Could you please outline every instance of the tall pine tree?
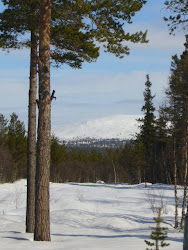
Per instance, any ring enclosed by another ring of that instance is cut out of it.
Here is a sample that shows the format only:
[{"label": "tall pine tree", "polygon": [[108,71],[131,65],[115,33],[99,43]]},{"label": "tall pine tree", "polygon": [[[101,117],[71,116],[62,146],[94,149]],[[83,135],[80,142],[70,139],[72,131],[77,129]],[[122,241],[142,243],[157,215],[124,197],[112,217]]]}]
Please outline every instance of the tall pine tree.
[{"label": "tall pine tree", "polygon": [[185,207],[186,203],[187,184],[188,166],[188,106],[188,88],[187,84],[188,74],[188,36],[186,36],[185,50],[179,58],[176,54],[172,59],[171,71],[171,75],[169,79],[169,87],[166,93],[168,98],[169,112],[169,119],[171,126],[171,134],[173,138],[174,144],[174,165],[176,165],[178,161],[177,160],[179,157],[179,167],[175,166],[176,171],[175,176],[178,176],[181,181],[183,182],[184,186],[184,195],[182,207],[182,213],[181,226],[183,229]]},{"label": "tall pine tree", "polygon": [[[113,0],[103,1],[55,1],[49,1],[52,5],[51,26],[51,35],[50,42],[52,46],[51,49],[51,58],[54,59],[57,64],[62,63],[68,63],[71,67],[80,68],[84,61],[93,62],[99,55],[99,47],[96,46],[96,41],[102,44],[106,52],[112,53],[121,58],[125,54],[129,54],[129,48],[125,45],[124,41],[130,41],[135,43],[140,42],[146,42],[146,32],[137,32],[133,34],[125,33],[124,27],[125,23],[132,24],[132,18],[138,10],[139,11],[146,2],[145,0],[123,1],[116,1],[115,4]],[[31,27],[38,35],[39,29],[39,3],[43,1],[36,0],[28,1],[19,0],[17,1],[10,0],[2,2],[12,8],[8,8],[7,12],[3,12],[0,16],[1,21],[0,26],[0,45],[5,48],[19,47],[21,46],[30,44],[31,48],[36,48],[32,43],[19,40],[19,35],[25,35],[28,31],[31,32]],[[36,13],[30,4],[34,5],[36,8]],[[36,65],[33,64],[33,69],[36,69]],[[31,20],[28,24],[28,16]],[[39,97],[39,106],[40,104],[40,95]],[[34,75],[33,80],[36,79]]]},{"label": "tall pine tree", "polygon": [[39,113],[38,133],[37,154],[37,160],[36,183],[36,188],[35,211],[35,225],[34,240],[39,241],[50,241],[50,221],[49,190],[50,168],[51,127],[51,106],[50,83],[50,42],[51,8],[51,0],[40,0],[40,29],[39,52]]},{"label": "tall pine tree", "polygon": [[149,75],[146,75],[145,90],[143,94],[144,96],[144,102],[145,102],[142,108],[143,114],[144,112],[144,118],[137,120],[141,123],[140,128],[140,134],[139,132],[138,137],[142,142],[144,147],[144,151],[146,164],[147,169],[146,167],[145,177],[147,181],[149,181],[154,182],[155,180],[154,163],[153,165],[152,159],[153,147],[155,139],[155,116],[154,114],[155,108],[153,104],[153,98],[156,97],[151,94],[151,88],[152,84],[150,81]]}]

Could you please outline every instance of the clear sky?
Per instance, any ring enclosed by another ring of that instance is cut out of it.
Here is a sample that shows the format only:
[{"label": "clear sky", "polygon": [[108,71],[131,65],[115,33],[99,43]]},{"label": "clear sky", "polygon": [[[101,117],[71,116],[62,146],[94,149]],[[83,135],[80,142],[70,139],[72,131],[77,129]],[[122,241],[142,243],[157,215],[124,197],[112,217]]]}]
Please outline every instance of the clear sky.
[{"label": "clear sky", "polygon": [[[164,96],[164,91],[167,85],[172,55],[182,53],[184,49],[185,37],[185,33],[179,32],[174,36],[170,36],[167,25],[162,18],[167,14],[164,5],[165,0],[148,0],[148,2],[141,11],[137,13],[131,25],[125,25],[125,29],[130,31],[148,30],[149,44],[129,44],[130,48],[130,55],[126,56],[122,59],[118,59],[113,55],[101,52],[100,58],[93,64],[84,63],[81,70],[75,70],[64,66],[58,69],[51,68],[51,90],[56,90],[56,94],[57,100],[52,102],[52,128],[62,126],[69,124],[83,122],[91,119],[120,114],[141,114],[141,108],[143,104],[143,92],[145,88],[146,74],[150,74],[150,79],[153,85],[152,92],[156,95],[155,100],[156,109],[162,101]],[[10,51],[9,55],[5,51],[0,51],[0,112],[8,118],[12,112],[16,112],[21,120],[27,124],[28,97],[29,79],[29,50],[24,49],[17,51]],[[2,4],[0,1],[0,10],[2,10]]]}]

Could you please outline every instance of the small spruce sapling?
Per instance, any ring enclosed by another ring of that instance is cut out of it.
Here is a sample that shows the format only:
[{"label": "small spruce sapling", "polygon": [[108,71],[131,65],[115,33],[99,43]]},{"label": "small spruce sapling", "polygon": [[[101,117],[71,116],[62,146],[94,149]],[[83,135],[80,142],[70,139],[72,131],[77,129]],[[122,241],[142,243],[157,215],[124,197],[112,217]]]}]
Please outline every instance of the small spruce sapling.
[{"label": "small spruce sapling", "polygon": [[[156,223],[156,227],[151,227],[152,231],[150,235],[151,240],[155,241],[153,242],[152,242],[145,240],[145,243],[149,246],[155,246],[154,250],[159,250],[159,246],[162,247],[166,247],[170,245],[171,244],[165,243],[165,241],[167,238],[167,232],[168,228],[162,227],[161,226],[161,222],[163,222],[163,219],[161,217],[161,208],[159,208],[158,211],[158,216],[153,218]],[[146,250],[152,250],[152,247],[151,249],[147,248]]]}]

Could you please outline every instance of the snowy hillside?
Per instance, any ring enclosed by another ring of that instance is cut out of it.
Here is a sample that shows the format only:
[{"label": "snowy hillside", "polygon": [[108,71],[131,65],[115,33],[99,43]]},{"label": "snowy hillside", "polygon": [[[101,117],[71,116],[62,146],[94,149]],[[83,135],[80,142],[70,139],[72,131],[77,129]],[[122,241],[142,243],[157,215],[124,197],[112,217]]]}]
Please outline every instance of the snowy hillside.
[{"label": "snowy hillside", "polygon": [[[2,250],[14,249],[23,250],[30,250],[37,249],[44,250],[48,249],[53,250],[60,250],[64,249],[69,250],[83,250],[87,249],[98,250],[146,250],[146,245],[144,239],[149,240],[149,236],[152,231],[148,228],[155,225],[153,218],[156,214],[152,212],[151,207],[163,206],[162,213],[162,217],[164,220],[164,226],[168,228],[168,242],[171,246],[164,248],[167,250],[178,250],[182,249],[182,242],[183,232],[173,229],[174,213],[174,193],[172,185],[163,185],[161,184],[149,185],[145,188],[145,184],[133,185],[116,185],[87,183],[83,184],[75,183],[60,184],[50,183],[51,225],[51,242],[33,242],[33,234],[25,232],[26,194],[26,180],[21,180],[12,184],[0,184],[0,195],[1,199],[0,212],[0,245]],[[182,190],[179,186],[179,194],[182,198]],[[181,208],[177,214],[181,214]]]},{"label": "snowy hillside", "polygon": [[68,140],[79,138],[88,138],[103,139],[107,139],[116,138],[122,140],[126,139],[130,139],[134,137],[136,132],[138,132],[138,122],[135,120],[139,118],[142,116],[134,115],[117,115],[115,116],[106,117],[102,118],[88,121],[85,123],[77,124],[66,126],[59,128],[54,131],[56,135],[57,136],[61,139]]}]

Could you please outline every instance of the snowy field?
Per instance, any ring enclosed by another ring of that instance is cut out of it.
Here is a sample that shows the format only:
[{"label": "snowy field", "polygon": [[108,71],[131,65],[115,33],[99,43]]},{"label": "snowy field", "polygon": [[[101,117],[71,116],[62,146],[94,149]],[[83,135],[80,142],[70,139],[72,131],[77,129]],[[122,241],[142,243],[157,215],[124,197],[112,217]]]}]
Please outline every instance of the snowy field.
[{"label": "snowy field", "polygon": [[[136,185],[118,185],[96,184],[89,183],[85,184],[78,184],[74,183],[64,184],[59,184],[51,183],[51,242],[34,242],[32,234],[25,233],[26,187],[26,180],[21,180],[12,184],[0,184],[0,250],[9,249],[29,250],[38,249],[52,249],[56,250],[69,249],[108,249],[145,250],[147,246],[143,240],[149,239],[150,232],[149,227],[154,226],[153,217],[157,214],[153,213],[158,206],[162,206],[163,210],[162,217],[164,220],[164,225],[169,228],[168,233],[168,242],[170,246],[162,249],[177,250],[182,249],[183,241],[183,232],[178,230],[173,230],[174,208],[173,186],[159,184],[149,185],[145,188],[144,184]],[[182,189],[178,188],[179,195],[182,196]]]}]

